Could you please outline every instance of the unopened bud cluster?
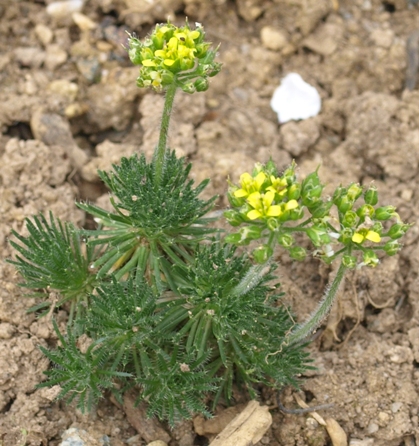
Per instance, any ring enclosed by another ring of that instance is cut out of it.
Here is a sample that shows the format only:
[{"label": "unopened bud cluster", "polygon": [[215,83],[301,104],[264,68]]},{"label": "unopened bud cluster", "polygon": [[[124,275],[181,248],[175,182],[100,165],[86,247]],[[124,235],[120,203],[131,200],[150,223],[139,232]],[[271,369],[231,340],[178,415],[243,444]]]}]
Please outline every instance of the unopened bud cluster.
[{"label": "unopened bud cluster", "polygon": [[130,35],[128,52],[131,62],[136,65],[141,65],[140,74],[137,80],[138,87],[151,87],[156,90],[160,90],[174,83],[185,92],[190,93],[208,90],[208,78],[217,74],[222,66],[214,60],[217,51],[211,49],[211,44],[204,41],[206,35],[203,28],[198,22],[195,29],[191,29],[188,23],[180,28],[168,23],[157,25],[149,37],[142,41]]},{"label": "unopened bud cluster", "polygon": [[[253,251],[253,256],[257,262],[263,263],[272,256],[276,244],[287,250],[293,259],[303,260],[307,254],[305,248],[296,244],[294,233],[303,233],[308,237],[314,247],[313,254],[330,263],[338,256],[342,256],[342,260],[345,266],[351,268],[364,265],[375,266],[378,262],[377,252],[381,250],[388,255],[395,255],[401,248],[398,241],[411,226],[403,223],[393,206],[377,207],[378,199],[377,190],[374,185],[366,188],[354,183],[346,187],[338,186],[332,197],[323,197],[324,184],[320,181],[317,170],[310,174],[301,182],[296,178],[296,167],[294,163],[280,176],[271,161],[264,165],[257,164],[252,174],[245,173],[240,176],[240,186],[230,183],[228,197],[232,208],[223,214],[232,226],[242,226],[238,231],[227,236],[226,241],[238,245],[248,245],[251,241],[260,240],[265,242]],[[395,220],[392,226],[384,222]],[[361,262],[357,254],[361,252]]]}]

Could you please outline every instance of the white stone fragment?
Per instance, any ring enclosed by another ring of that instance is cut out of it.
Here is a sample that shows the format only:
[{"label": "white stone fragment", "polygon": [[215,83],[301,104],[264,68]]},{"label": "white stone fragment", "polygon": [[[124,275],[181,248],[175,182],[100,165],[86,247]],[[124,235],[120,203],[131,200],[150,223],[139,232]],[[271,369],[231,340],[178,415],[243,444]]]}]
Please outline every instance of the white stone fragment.
[{"label": "white stone fragment", "polygon": [[66,17],[76,12],[80,12],[82,9],[84,1],[82,0],[69,0],[65,1],[58,1],[50,3],[46,8],[46,12],[51,16],[56,19],[61,19]]},{"label": "white stone fragment", "polygon": [[278,115],[278,119],[281,124],[293,120],[300,120],[309,118],[315,116],[320,112],[321,106],[321,99],[317,90],[313,87],[305,82],[299,74],[295,73],[290,73],[282,79],[280,86],[276,89],[270,103],[271,107]]}]

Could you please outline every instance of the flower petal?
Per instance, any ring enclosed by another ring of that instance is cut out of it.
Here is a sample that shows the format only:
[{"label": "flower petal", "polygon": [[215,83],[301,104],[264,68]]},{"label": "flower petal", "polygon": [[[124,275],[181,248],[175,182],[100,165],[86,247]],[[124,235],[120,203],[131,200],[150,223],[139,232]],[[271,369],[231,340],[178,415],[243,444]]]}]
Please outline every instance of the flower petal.
[{"label": "flower petal", "polygon": [[283,213],[282,212],[281,206],[277,205],[273,205],[275,206],[270,206],[267,212],[266,213],[267,216],[274,217],[279,216]]},{"label": "flower petal", "polygon": [[261,204],[261,194],[258,192],[254,192],[247,197],[247,201],[252,207],[256,209],[260,209],[262,205]]},{"label": "flower petal", "polygon": [[363,242],[364,240],[364,236],[362,234],[358,233],[354,233],[352,237],[352,241],[355,243],[359,244]]},{"label": "flower petal", "polygon": [[150,59],[146,59],[142,61],[141,64],[146,67],[155,67],[156,65],[155,61]]},{"label": "flower petal", "polygon": [[240,198],[244,197],[248,195],[248,191],[247,193],[244,189],[240,189],[236,190],[233,194],[236,198]]},{"label": "flower petal", "polygon": [[274,199],[275,195],[275,193],[271,191],[268,191],[264,194],[263,199],[263,203],[265,207],[266,208],[270,207]]},{"label": "flower petal", "polygon": [[365,238],[375,243],[379,243],[381,241],[381,237],[380,236],[377,232],[369,230],[365,237]]},{"label": "flower petal", "polygon": [[247,213],[247,217],[251,220],[254,220],[261,217],[262,215],[259,211],[254,209],[255,210],[252,210]]},{"label": "flower petal", "polygon": [[256,182],[257,188],[259,191],[261,187],[262,186],[266,179],[266,175],[262,172],[259,172],[255,178],[254,179],[255,184]]},{"label": "flower petal", "polygon": [[289,201],[285,204],[285,210],[290,210],[298,208],[298,204],[297,200],[294,199]]}]

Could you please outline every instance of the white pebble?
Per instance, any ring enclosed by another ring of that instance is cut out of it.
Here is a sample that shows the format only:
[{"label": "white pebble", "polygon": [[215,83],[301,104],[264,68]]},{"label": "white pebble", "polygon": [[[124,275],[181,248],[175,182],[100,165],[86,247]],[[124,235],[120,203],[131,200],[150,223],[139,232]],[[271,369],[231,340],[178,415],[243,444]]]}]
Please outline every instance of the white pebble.
[{"label": "white pebble", "polygon": [[56,19],[62,19],[75,12],[80,12],[83,6],[83,0],[69,0],[65,1],[59,1],[50,3],[47,7],[46,10],[49,15]]},{"label": "white pebble", "polygon": [[300,120],[315,116],[320,112],[321,106],[321,99],[319,94],[316,89],[304,81],[298,73],[291,73],[284,77],[280,85],[275,91],[270,103],[271,107],[278,115],[278,119],[281,124],[292,120]]}]

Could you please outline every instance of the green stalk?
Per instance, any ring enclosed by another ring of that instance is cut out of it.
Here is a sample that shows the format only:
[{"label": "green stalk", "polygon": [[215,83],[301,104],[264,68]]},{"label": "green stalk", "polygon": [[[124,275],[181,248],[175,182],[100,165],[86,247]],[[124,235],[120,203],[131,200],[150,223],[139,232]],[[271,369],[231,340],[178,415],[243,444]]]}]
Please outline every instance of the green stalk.
[{"label": "green stalk", "polygon": [[170,120],[175,95],[177,88],[177,84],[175,80],[174,82],[167,87],[164,106],[161,123],[158,145],[157,146],[154,153],[155,180],[154,183],[157,188],[161,183],[164,170],[166,151],[167,139]]},{"label": "green stalk", "polygon": [[341,263],[337,272],[337,273],[329,287],[327,288],[324,296],[317,308],[309,318],[308,320],[303,323],[296,326],[295,328],[286,339],[285,344],[289,345],[303,342],[307,337],[315,331],[327,316],[334,302],[345,274],[347,268]]}]

